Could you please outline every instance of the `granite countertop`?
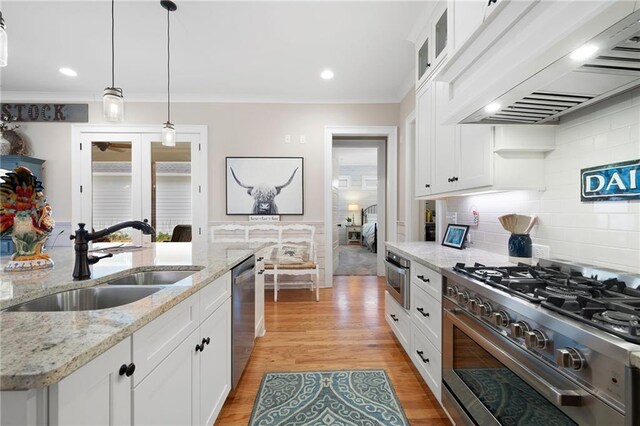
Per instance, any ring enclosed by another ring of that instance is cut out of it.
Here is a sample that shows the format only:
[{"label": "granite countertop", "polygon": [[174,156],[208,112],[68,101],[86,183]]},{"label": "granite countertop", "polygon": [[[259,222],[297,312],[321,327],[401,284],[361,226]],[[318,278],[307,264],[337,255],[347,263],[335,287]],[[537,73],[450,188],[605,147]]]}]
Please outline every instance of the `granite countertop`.
[{"label": "granite countertop", "polygon": [[487,265],[491,265],[496,266],[513,264],[506,254],[502,255],[475,248],[468,248],[461,250],[443,246],[435,242],[386,242],[387,248],[407,257],[411,260],[422,264],[439,273],[444,269],[451,269],[457,262],[462,262],[468,265],[472,265],[477,262]]},{"label": "granite countertop", "polygon": [[[92,266],[92,280],[72,281],[74,254],[73,248],[57,248],[49,251],[55,265],[53,269],[27,272],[2,272],[0,279],[0,309],[43,296],[69,289],[91,287],[133,272],[155,269],[200,270],[178,284],[168,286],[150,296],[130,304],[108,309],[73,312],[0,312],[0,390],[20,390],[44,387],[59,381],[127,337],[140,328],[219,277],[264,246],[260,243],[220,243],[200,245],[188,243],[158,243],[149,248],[115,254]],[[4,256],[0,261],[1,266],[9,258]]]},{"label": "granite countertop", "polygon": [[[514,264],[509,259],[507,255],[498,254],[475,248],[467,248],[463,250],[459,250],[443,246],[435,242],[386,242],[387,248],[407,257],[412,261],[418,262],[441,274],[443,270],[449,270],[458,262],[462,262],[470,265],[477,262],[487,265],[496,266]],[[629,352],[630,360],[630,366],[636,368],[640,368],[640,352]]]}]

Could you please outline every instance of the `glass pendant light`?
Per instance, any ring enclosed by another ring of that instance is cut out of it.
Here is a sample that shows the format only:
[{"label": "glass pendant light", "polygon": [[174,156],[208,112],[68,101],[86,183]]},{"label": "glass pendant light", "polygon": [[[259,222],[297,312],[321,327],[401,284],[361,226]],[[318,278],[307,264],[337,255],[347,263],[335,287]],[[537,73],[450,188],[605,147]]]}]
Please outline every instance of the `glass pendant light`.
[{"label": "glass pendant light", "polygon": [[4,20],[2,16],[2,12],[0,10],[0,67],[4,67],[7,66],[8,50],[8,40],[7,33],[5,29],[5,24]]},{"label": "glass pendant light", "polygon": [[111,48],[112,52],[111,59],[111,64],[112,82],[111,87],[104,88],[103,99],[103,117],[109,121],[119,122],[124,120],[124,102],[122,89],[115,87],[114,79],[115,71],[114,64],[115,50],[114,31],[115,23],[114,16],[115,0],[112,0],[111,15]]},{"label": "glass pendant light", "polygon": [[178,8],[175,3],[171,1],[161,1],[161,6],[167,10],[167,122],[163,123],[162,136],[162,145],[170,147],[176,146],[176,134],[174,126],[170,120],[170,12],[174,11]]}]

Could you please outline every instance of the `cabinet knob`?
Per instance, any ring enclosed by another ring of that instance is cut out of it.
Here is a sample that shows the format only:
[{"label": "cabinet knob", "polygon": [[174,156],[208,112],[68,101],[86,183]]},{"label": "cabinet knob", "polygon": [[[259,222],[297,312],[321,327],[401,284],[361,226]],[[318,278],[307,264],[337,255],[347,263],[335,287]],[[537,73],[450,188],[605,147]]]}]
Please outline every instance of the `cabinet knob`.
[{"label": "cabinet knob", "polygon": [[198,352],[202,352],[204,348],[204,342],[202,345],[198,344],[196,344],[195,351]]},{"label": "cabinet knob", "polygon": [[133,375],[135,371],[135,364],[133,363],[128,364],[130,365],[122,364],[119,369],[119,374],[120,376],[125,375],[129,377]]},{"label": "cabinet knob", "polygon": [[210,337],[206,337],[208,338],[203,338],[202,341],[202,346],[204,347],[205,344],[208,345],[210,344]]},{"label": "cabinet knob", "polygon": [[488,0],[488,5],[486,6],[491,6],[492,4],[497,3],[498,0]]},{"label": "cabinet knob", "polygon": [[430,188],[430,184],[425,184],[425,188]]},{"label": "cabinet knob", "polygon": [[397,315],[391,314],[390,313],[390,317],[396,322],[400,320],[395,316]]},{"label": "cabinet knob", "polygon": [[458,181],[459,180],[457,176],[454,176],[453,179],[453,181]]},{"label": "cabinet knob", "polygon": [[258,257],[256,260],[259,262],[260,261],[264,260],[264,257]]},{"label": "cabinet knob", "polygon": [[453,179],[449,178],[446,180],[450,183],[453,181],[451,180]]}]

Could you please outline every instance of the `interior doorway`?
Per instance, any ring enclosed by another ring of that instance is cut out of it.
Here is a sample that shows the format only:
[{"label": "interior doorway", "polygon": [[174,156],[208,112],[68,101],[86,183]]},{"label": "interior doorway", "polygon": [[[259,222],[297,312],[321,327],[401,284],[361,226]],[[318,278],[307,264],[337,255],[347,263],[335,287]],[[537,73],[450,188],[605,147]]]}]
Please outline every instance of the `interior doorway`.
[{"label": "interior doorway", "polygon": [[397,237],[397,126],[327,126],[325,130],[324,146],[325,182],[325,210],[324,214],[325,230],[325,286],[332,286],[334,272],[339,260],[339,233],[337,225],[340,220],[336,210],[338,203],[339,192],[337,186],[337,176],[335,172],[333,151],[334,141],[341,141],[352,147],[356,144],[364,145],[367,141],[381,144],[385,149],[378,151],[378,165],[383,164],[385,169],[384,178],[378,177],[377,189],[378,195],[377,212],[376,275],[384,277],[384,253],[386,241],[396,241]]},{"label": "interior doorway", "polygon": [[377,275],[378,199],[378,181],[385,182],[384,157],[386,139],[359,140],[355,141],[339,137],[333,139],[333,164],[334,186],[337,186],[337,203],[331,208],[334,212],[334,228],[337,228],[337,248],[338,254],[333,275]]}]

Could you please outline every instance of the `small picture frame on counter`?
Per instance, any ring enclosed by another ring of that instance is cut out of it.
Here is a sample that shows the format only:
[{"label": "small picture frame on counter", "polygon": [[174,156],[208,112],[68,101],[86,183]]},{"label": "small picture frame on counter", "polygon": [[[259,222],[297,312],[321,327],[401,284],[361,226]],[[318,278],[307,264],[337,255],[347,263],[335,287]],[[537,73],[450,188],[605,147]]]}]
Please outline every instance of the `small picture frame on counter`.
[{"label": "small picture frame on counter", "polygon": [[452,224],[448,224],[442,243],[443,247],[444,246],[450,247],[458,249],[462,249],[469,229],[469,225]]}]

